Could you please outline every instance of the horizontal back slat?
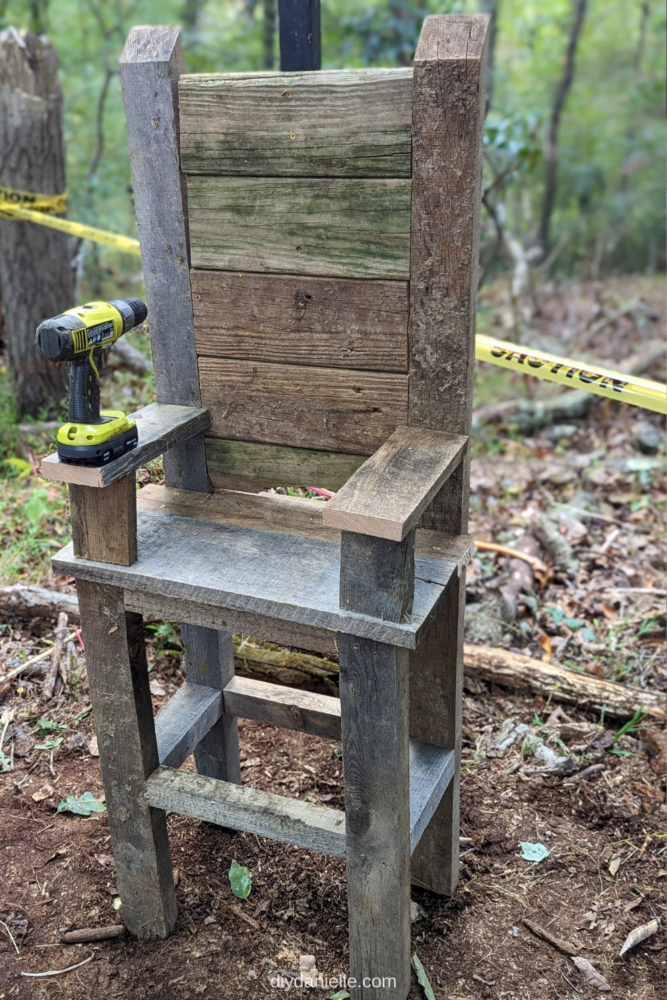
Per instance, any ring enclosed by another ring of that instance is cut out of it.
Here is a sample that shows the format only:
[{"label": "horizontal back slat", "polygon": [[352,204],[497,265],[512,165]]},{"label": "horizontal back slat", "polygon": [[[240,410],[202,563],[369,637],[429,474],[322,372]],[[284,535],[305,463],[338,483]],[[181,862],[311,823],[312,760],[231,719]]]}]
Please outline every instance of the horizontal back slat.
[{"label": "horizontal back slat", "polygon": [[407,372],[408,283],[398,281],[377,281],[193,270],[191,277],[197,355],[315,366],[393,372]]},{"label": "horizontal back slat", "polygon": [[409,278],[410,238],[410,180],[374,180],[200,177],[188,177],[188,192],[191,256],[193,267],[238,271],[270,272],[344,277],[404,279]]},{"label": "horizontal back slat", "polygon": [[207,466],[213,485],[217,488],[262,490],[274,486],[316,486],[336,492],[365,461],[366,456],[337,453],[300,448],[227,440],[209,437],[206,441]]},{"label": "horizontal back slat", "polygon": [[369,455],[381,445],[397,426],[407,424],[408,375],[260,363],[245,361],[200,357],[199,364],[202,405],[210,410],[211,422],[207,434],[219,437]]},{"label": "horizontal back slat", "polygon": [[314,73],[279,73],[192,75],[181,77],[179,87],[182,170],[190,174],[265,176],[411,177],[412,68],[402,69],[333,70]]}]

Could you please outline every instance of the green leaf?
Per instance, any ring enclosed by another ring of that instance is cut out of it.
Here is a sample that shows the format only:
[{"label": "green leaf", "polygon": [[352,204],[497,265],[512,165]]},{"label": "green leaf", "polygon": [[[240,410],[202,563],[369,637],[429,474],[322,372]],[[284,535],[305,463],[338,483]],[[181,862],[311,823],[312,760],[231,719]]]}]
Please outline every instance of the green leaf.
[{"label": "green leaf", "polygon": [[86,791],[78,799],[73,796],[68,796],[66,800],[60,802],[57,808],[57,812],[68,812],[79,815],[85,816],[89,816],[93,813],[100,813],[106,811],[106,805],[102,802],[94,798],[92,792]]},{"label": "green leaf", "polygon": [[549,856],[549,851],[542,843],[520,842],[520,846],[522,850],[521,857],[526,860],[534,862],[540,862]]},{"label": "green leaf", "polygon": [[18,481],[22,480],[26,478],[31,474],[32,468],[29,462],[19,458],[13,457],[5,460],[7,464],[16,470]]},{"label": "green leaf", "polygon": [[581,629],[581,635],[584,642],[597,642],[597,637],[594,631],[586,627]]},{"label": "green leaf", "polygon": [[334,994],[327,997],[327,1000],[346,1000],[351,997],[350,993],[345,990],[339,990]]},{"label": "green leaf", "polygon": [[418,981],[424,992],[426,1000],[435,1000],[433,990],[422,964],[416,953],[412,954],[411,964],[417,976]]},{"label": "green leaf", "polygon": [[37,722],[40,738],[44,737],[55,730],[65,730],[68,728],[66,724],[60,724],[54,721],[42,718]]},{"label": "green leaf", "polygon": [[34,749],[41,751],[47,751],[56,749],[63,741],[63,737],[59,737],[56,739],[47,740],[41,744],[35,745]]},{"label": "green leaf", "polygon": [[643,713],[643,707],[636,710],[632,718],[619,728],[614,737],[614,741],[616,741],[622,737],[641,728],[641,724]]},{"label": "green leaf", "polygon": [[232,860],[231,868],[228,873],[232,891],[235,896],[242,899],[247,899],[252,889],[252,881],[250,877],[248,868],[238,864],[236,860]]},{"label": "green leaf", "polygon": [[83,719],[92,711],[92,705],[89,705],[80,712],[73,716],[72,720],[72,726],[74,727],[78,726]]},{"label": "green leaf", "polygon": [[113,900],[113,909],[116,911],[120,909],[122,905],[122,900],[120,896],[116,896]]}]

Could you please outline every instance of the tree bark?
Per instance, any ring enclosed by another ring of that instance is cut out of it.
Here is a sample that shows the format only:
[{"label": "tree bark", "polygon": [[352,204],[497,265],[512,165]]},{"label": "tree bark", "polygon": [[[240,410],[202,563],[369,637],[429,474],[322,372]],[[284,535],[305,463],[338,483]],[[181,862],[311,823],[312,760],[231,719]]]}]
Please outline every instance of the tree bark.
[{"label": "tree bark", "polygon": [[548,255],[550,240],[550,225],[557,187],[558,133],[562,113],[568,93],[573,83],[574,75],[576,50],[582,27],[588,0],[574,0],[574,16],[569,37],[564,70],[557,88],[550,120],[548,136],[545,151],[545,188],[542,207],[539,236],[539,241],[544,255]]},{"label": "tree bark", "polygon": [[[31,223],[1,219],[0,224],[0,286],[3,300],[4,332],[19,413],[38,416],[44,407],[53,412],[67,393],[67,369],[44,361],[35,343],[35,330],[42,321],[73,306],[73,277],[66,234]],[[62,93],[58,76],[58,58],[48,39],[29,33],[22,37],[15,29],[10,28],[0,34],[0,185],[36,193],[59,194],[66,190],[64,148],[62,132]]]}]

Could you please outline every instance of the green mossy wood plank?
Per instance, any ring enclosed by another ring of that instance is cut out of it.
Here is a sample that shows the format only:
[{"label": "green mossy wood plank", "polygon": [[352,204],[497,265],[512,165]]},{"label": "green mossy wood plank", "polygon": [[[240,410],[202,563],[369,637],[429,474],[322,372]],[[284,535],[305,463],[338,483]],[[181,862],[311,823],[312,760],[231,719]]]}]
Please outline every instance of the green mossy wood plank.
[{"label": "green mossy wood plank", "polygon": [[226,440],[208,437],[205,441],[207,462],[210,475],[215,486],[222,486],[232,481],[245,480],[249,486],[264,489],[277,486],[306,486],[311,485],[334,491],[341,487],[366,459],[365,455],[353,455],[309,449],[260,444],[253,442]]},{"label": "green mossy wood plank", "polygon": [[194,267],[225,270],[368,278],[408,278],[410,253],[410,180],[240,178],[189,176],[188,182],[191,258]]},{"label": "green mossy wood plank", "polygon": [[269,176],[328,176],[410,178],[411,162],[412,68],[393,69],[329,70],[316,73],[260,73],[195,75],[180,77],[180,121],[182,170],[190,174]]}]

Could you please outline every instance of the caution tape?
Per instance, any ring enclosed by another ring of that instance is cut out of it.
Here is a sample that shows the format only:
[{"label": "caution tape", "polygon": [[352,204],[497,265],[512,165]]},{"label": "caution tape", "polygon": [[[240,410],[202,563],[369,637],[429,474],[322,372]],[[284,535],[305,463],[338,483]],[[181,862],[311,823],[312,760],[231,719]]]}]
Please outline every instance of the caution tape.
[{"label": "caution tape", "polygon": [[141,257],[140,245],[138,240],[116,234],[69,220],[56,217],[67,210],[68,194],[48,195],[29,192],[0,186],[0,217],[33,222],[77,237],[108,245],[118,250]]},{"label": "caution tape", "polygon": [[667,386],[657,382],[608,370],[597,365],[569,360],[543,351],[522,349],[515,344],[499,341],[483,335],[476,335],[476,358],[516,372],[528,374],[572,388],[579,388],[597,395],[664,414],[667,414]]}]

